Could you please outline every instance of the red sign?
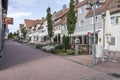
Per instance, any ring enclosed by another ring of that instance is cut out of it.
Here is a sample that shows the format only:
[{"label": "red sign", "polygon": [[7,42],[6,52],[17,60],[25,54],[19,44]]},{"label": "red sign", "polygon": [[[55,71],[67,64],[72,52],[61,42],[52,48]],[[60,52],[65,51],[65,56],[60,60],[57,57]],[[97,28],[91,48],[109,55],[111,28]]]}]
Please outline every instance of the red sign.
[{"label": "red sign", "polygon": [[4,23],[7,24],[13,24],[13,18],[6,17],[5,19],[4,17]]},{"label": "red sign", "polygon": [[86,33],[89,35],[91,35],[91,32]]}]

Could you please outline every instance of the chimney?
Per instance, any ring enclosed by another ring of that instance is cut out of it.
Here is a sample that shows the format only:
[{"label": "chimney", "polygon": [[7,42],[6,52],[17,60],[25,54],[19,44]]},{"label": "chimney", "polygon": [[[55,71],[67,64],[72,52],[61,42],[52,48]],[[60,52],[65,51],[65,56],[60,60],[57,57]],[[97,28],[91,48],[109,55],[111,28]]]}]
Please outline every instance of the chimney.
[{"label": "chimney", "polygon": [[44,19],[44,17],[41,18]]},{"label": "chimney", "polygon": [[39,22],[41,20],[38,19],[35,21]]},{"label": "chimney", "polygon": [[65,3],[63,6],[63,10],[65,10],[67,8]]},{"label": "chimney", "polygon": [[54,11],[54,15],[56,12],[57,11]]}]

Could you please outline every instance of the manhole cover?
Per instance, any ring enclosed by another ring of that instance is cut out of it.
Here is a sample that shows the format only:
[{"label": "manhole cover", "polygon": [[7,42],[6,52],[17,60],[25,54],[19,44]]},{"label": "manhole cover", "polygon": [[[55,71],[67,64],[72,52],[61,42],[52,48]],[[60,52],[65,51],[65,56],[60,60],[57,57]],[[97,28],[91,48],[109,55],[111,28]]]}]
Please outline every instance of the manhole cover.
[{"label": "manhole cover", "polygon": [[114,73],[110,74],[107,74],[111,76],[112,76],[116,78],[120,78],[120,74]]}]

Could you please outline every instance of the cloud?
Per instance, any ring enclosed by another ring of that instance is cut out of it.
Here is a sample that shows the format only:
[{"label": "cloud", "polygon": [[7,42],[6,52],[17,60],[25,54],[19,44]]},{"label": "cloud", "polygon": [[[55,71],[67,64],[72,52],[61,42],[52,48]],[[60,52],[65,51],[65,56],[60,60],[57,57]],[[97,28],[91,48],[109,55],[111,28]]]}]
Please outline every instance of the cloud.
[{"label": "cloud", "polygon": [[27,16],[31,16],[32,14],[33,13],[25,12],[11,12],[13,13],[9,13],[7,16],[15,18],[19,18]]},{"label": "cloud", "polygon": [[[55,0],[57,4],[63,5],[64,4],[69,4],[70,0]],[[84,0],[79,0],[79,2],[83,1]]]},{"label": "cloud", "polygon": [[21,5],[26,6],[32,5],[37,1],[39,0],[23,0],[25,1],[19,0],[11,0],[11,3],[13,3],[17,5]]}]

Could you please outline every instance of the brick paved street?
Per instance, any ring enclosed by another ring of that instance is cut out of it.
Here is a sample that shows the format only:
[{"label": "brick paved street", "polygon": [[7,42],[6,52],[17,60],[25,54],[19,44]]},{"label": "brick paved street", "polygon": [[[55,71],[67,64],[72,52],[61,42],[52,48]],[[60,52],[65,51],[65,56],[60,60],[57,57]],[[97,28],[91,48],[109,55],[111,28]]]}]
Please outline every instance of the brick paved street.
[{"label": "brick paved street", "polygon": [[41,51],[30,47],[25,45],[26,44],[21,44],[11,41],[6,41],[5,43],[4,56],[2,60],[0,75],[0,80],[120,80],[120,79],[112,77],[112,76],[107,75],[103,72],[100,71],[93,68],[87,67],[83,65],[75,63],[71,61],[65,59],[61,57],[57,56],[47,53]]}]

